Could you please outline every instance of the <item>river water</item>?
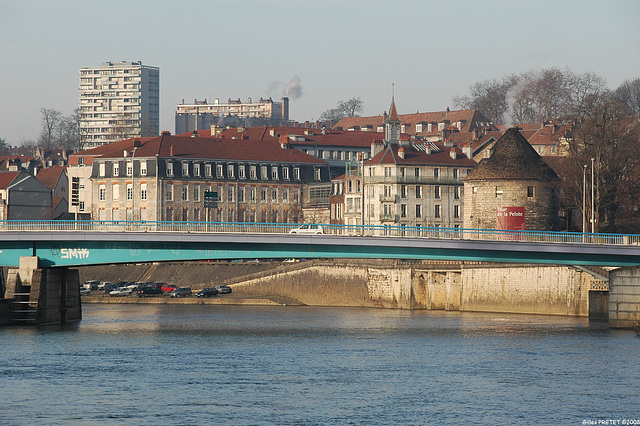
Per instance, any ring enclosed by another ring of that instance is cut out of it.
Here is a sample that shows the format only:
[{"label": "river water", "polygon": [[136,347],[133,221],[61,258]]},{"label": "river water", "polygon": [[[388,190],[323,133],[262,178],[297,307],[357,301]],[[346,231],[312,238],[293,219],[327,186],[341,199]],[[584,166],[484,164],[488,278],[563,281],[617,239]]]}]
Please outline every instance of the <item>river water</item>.
[{"label": "river water", "polygon": [[640,340],[632,331],[617,331],[576,318],[516,315],[345,308],[142,305],[84,305],[84,319],[78,324],[32,328],[0,328],[0,424],[170,424],[289,425],[398,424],[402,425],[445,424],[584,424],[592,420],[640,420]]}]

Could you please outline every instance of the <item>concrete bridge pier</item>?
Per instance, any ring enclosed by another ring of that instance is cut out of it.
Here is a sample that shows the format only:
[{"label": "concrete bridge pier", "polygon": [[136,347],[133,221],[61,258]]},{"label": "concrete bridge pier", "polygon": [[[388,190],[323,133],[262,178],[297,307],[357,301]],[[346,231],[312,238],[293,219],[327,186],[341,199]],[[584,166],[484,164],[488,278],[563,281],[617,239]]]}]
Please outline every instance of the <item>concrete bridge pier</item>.
[{"label": "concrete bridge pier", "polygon": [[82,316],[78,271],[64,267],[50,268],[39,268],[38,257],[20,257],[20,266],[16,269],[8,269],[3,305],[0,309],[0,324],[39,324],[62,323],[81,320]]},{"label": "concrete bridge pier", "polygon": [[609,326],[612,328],[631,328],[640,327],[640,266],[635,266],[616,269],[609,273]]}]

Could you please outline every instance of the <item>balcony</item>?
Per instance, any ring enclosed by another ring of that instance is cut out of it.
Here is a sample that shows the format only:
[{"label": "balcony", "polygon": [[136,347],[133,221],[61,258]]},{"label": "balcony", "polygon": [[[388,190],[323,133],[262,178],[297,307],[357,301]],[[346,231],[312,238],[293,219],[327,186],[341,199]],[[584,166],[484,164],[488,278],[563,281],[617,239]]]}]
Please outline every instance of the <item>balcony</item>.
[{"label": "balcony", "polygon": [[388,177],[378,176],[365,176],[364,181],[364,185],[375,184],[411,184],[434,185],[463,185],[463,177],[452,178],[454,177],[441,177],[437,178],[431,177],[423,177],[407,176],[403,177],[397,176]]},{"label": "balcony", "polygon": [[397,197],[396,195],[382,195],[382,193],[379,197],[379,201],[383,203],[385,202],[396,203]]},{"label": "balcony", "polygon": [[395,223],[396,219],[396,215],[388,213],[383,213],[379,215],[379,221],[382,223],[387,222],[391,222]]}]

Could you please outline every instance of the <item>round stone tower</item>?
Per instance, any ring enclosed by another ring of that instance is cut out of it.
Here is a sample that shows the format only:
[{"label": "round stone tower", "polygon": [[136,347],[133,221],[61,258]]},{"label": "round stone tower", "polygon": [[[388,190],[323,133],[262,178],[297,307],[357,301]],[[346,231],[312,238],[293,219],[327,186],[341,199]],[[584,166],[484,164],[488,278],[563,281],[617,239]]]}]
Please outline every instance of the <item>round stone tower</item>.
[{"label": "round stone tower", "polygon": [[545,231],[559,230],[559,201],[555,187],[559,177],[542,159],[515,127],[511,128],[497,141],[493,148],[493,154],[490,158],[482,160],[464,179],[464,227],[476,229],[520,229]]}]

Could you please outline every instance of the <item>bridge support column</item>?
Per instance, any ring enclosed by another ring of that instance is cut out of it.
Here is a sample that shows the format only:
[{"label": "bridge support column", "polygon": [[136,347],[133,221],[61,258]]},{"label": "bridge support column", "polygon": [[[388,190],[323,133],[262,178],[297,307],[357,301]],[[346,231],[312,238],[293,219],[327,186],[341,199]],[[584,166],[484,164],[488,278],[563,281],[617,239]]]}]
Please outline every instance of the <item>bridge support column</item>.
[{"label": "bridge support column", "polygon": [[614,328],[633,328],[640,324],[640,267],[631,267],[621,268],[611,271],[609,275],[609,327]]},{"label": "bridge support column", "polygon": [[82,319],[78,271],[64,267],[54,268],[38,268],[38,257],[21,257],[19,269],[8,269],[5,297],[9,306],[7,313],[8,317],[0,321],[5,323],[34,324],[63,323],[70,321],[76,321]]}]

